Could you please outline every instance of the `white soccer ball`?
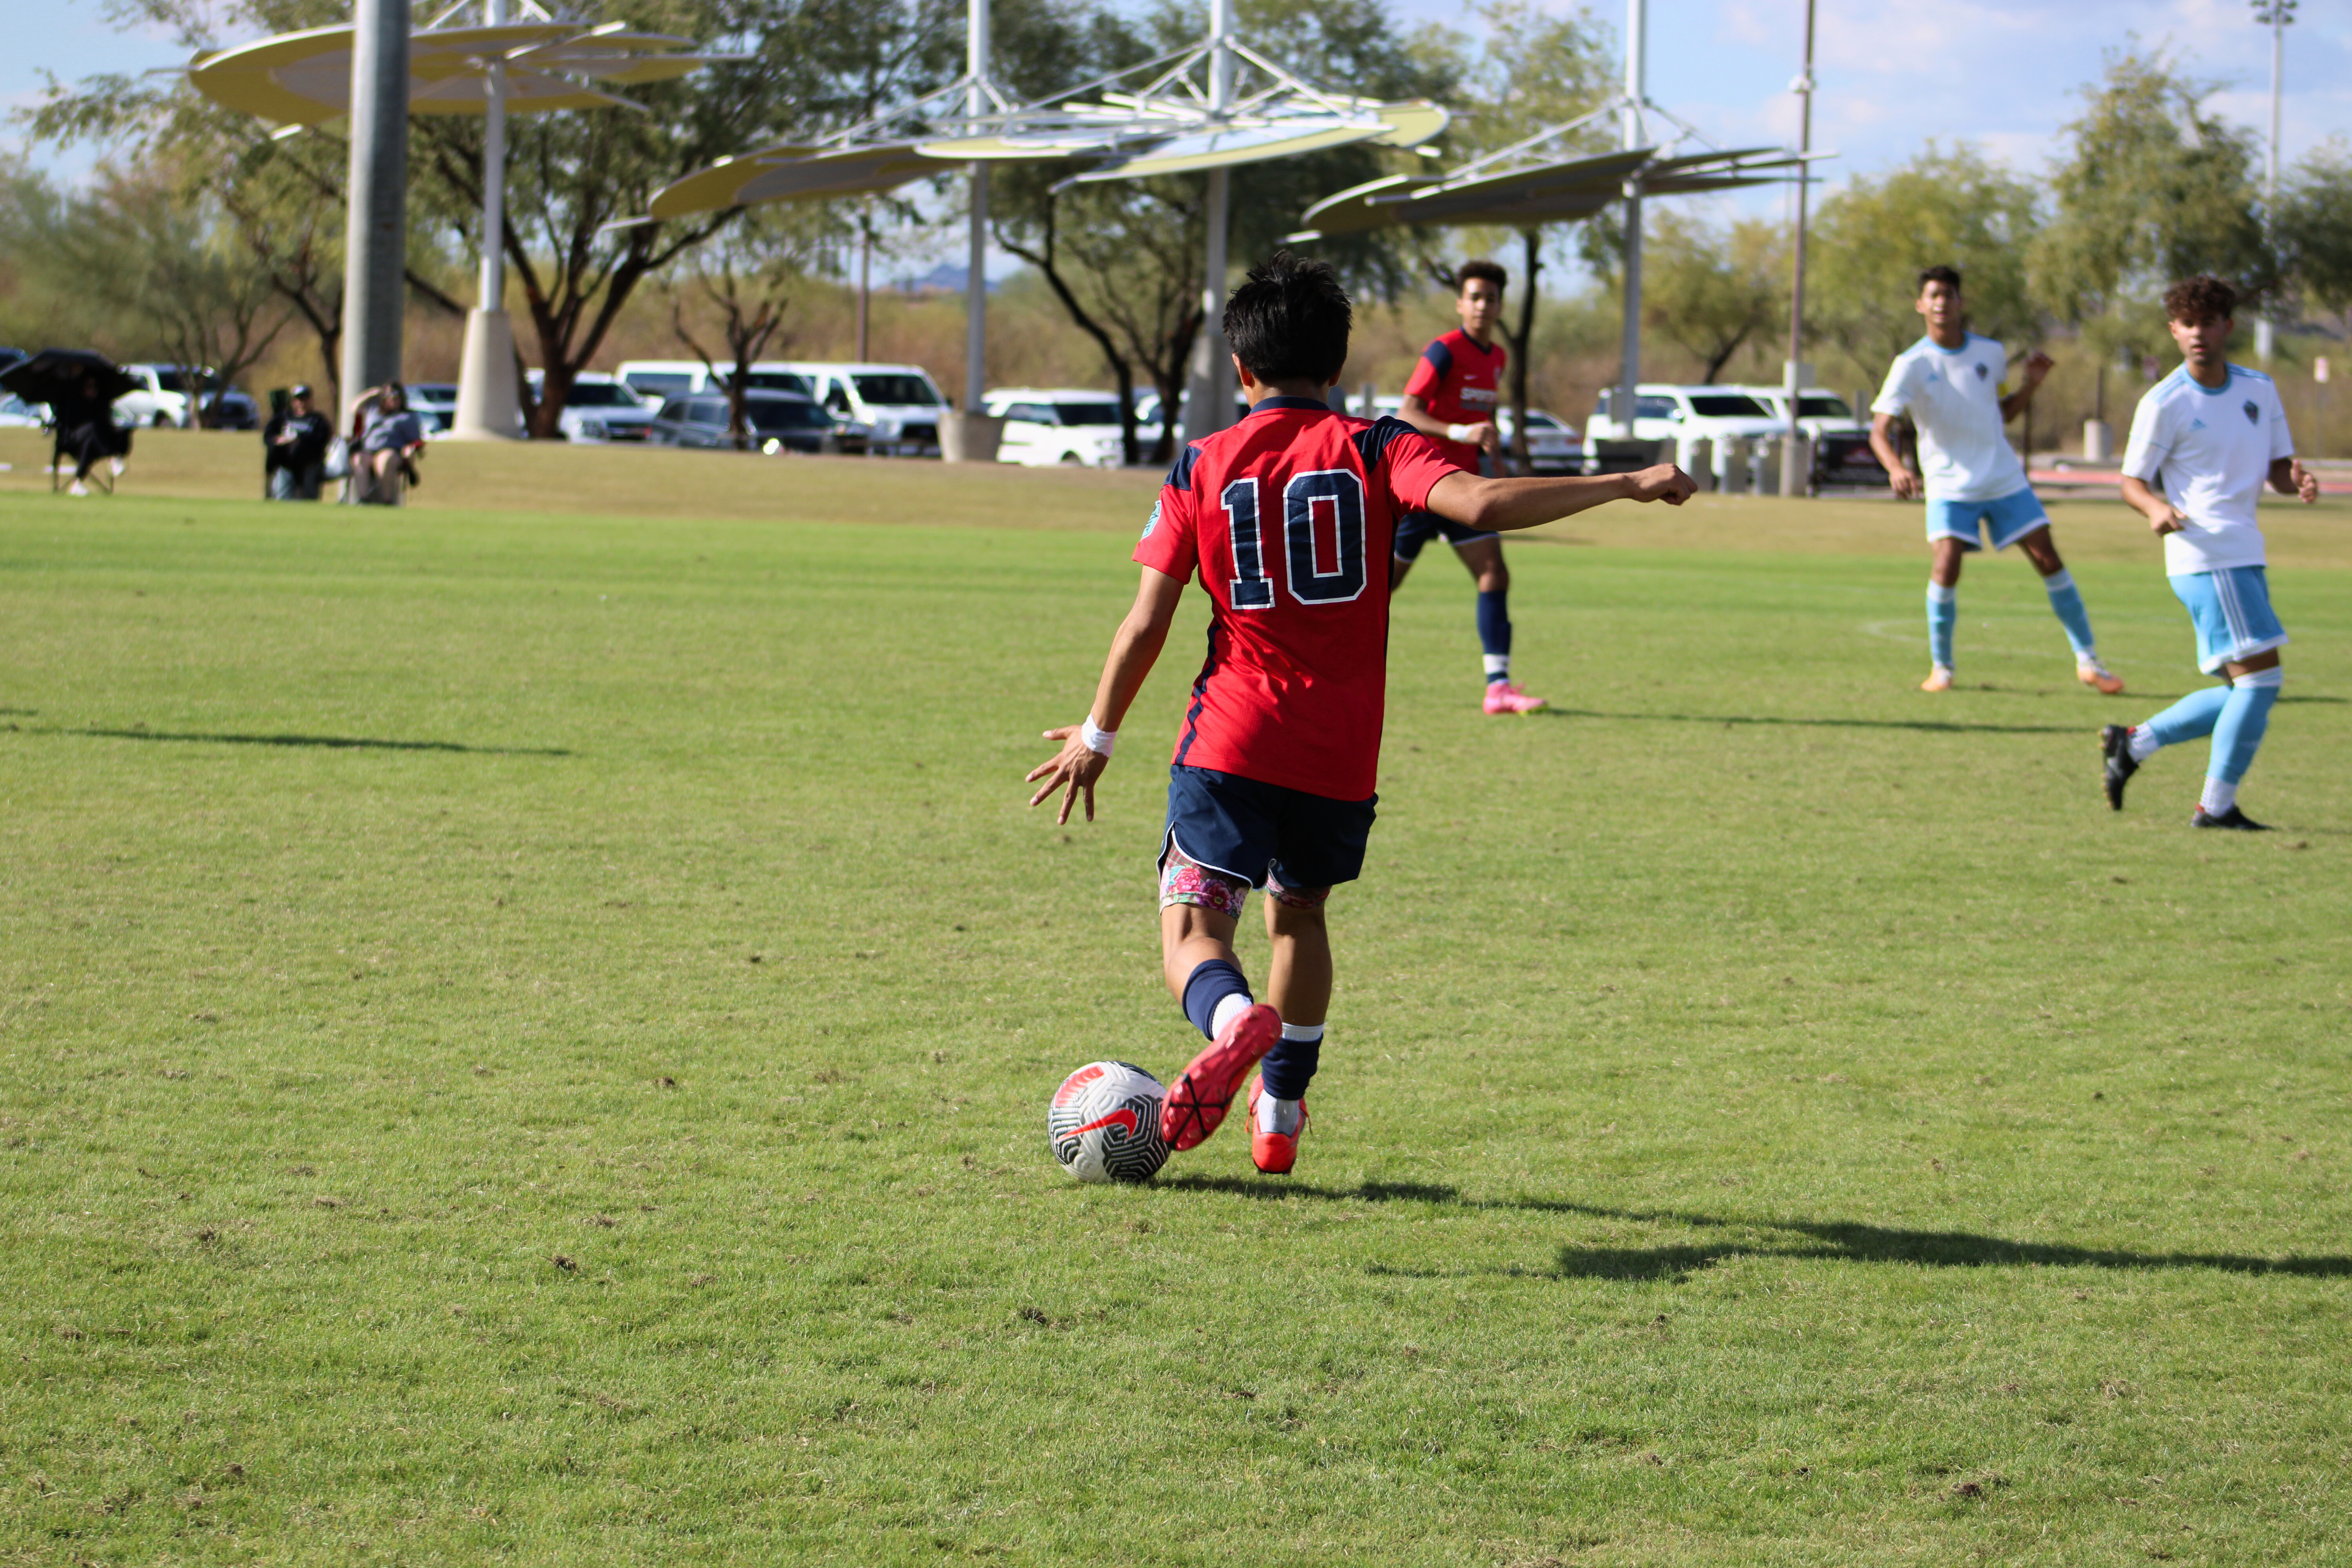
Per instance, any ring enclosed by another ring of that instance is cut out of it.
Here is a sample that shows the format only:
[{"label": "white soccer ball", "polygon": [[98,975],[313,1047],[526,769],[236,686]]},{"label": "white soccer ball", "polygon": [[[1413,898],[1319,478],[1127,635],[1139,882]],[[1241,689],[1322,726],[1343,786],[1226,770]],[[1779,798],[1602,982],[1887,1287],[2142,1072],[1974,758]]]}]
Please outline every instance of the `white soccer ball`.
[{"label": "white soccer ball", "polygon": [[1098,1060],[1071,1073],[1053,1096],[1048,1113],[1049,1140],[1055,1158],[1069,1174],[1080,1181],[1140,1183],[1150,1180],[1165,1163],[1171,1152],[1159,1129],[1165,1088],[1145,1069],[1124,1062]]}]

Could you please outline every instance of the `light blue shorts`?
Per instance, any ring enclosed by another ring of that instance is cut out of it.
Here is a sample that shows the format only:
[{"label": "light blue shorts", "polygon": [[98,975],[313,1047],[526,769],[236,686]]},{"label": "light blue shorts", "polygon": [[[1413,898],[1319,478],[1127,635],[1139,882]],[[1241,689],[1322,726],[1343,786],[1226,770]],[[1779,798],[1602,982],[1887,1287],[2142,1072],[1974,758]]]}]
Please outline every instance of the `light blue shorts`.
[{"label": "light blue shorts", "polygon": [[2209,674],[2220,674],[2224,666],[2285,645],[2290,641],[2270,604],[2264,566],[2250,566],[2170,576],[2170,585],[2190,614],[2198,637],[2200,668]]},{"label": "light blue shorts", "polygon": [[1990,501],[1930,500],[1927,504],[1927,536],[1930,541],[1947,537],[1960,541],[1967,551],[1983,549],[1981,523],[1989,523],[1994,551],[2004,549],[2049,521],[2045,510],[2030,487]]}]

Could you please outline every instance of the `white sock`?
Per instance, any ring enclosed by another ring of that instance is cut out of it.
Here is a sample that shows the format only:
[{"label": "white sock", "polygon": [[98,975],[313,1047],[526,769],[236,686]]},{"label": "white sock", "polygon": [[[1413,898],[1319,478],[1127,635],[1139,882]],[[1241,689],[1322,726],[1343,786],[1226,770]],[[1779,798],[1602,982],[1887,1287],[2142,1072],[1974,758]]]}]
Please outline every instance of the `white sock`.
[{"label": "white sock", "polygon": [[2129,732],[2128,744],[2128,755],[2135,763],[2145,762],[2161,748],[2161,743],[2154,735],[2149,725],[2135,726]]},{"label": "white sock", "polygon": [[1927,595],[1930,602],[1937,604],[1951,604],[1956,602],[1957,590],[1955,585],[1944,585],[1931,581],[1927,587]]},{"label": "white sock", "polygon": [[2205,782],[2200,804],[2209,816],[2218,816],[2227,814],[2234,805],[2237,784],[2210,775]]},{"label": "white sock", "polygon": [[1483,656],[1485,678],[1490,682],[1508,679],[1510,658],[1508,655],[1487,654]]},{"label": "white sock", "polygon": [[[1258,1103],[1258,1131],[1295,1135],[1302,1121],[1303,1100],[1280,1100],[1262,1092]],[[1284,1024],[1281,1032],[1283,1040],[1289,1042],[1318,1042],[1325,1037],[1326,1025],[1311,1026]]]},{"label": "white sock", "polygon": [[1255,1005],[1253,999],[1245,994],[1235,993],[1228,995],[1219,1002],[1213,1013],[1212,1023],[1212,1035],[1221,1035],[1231,1020]]}]

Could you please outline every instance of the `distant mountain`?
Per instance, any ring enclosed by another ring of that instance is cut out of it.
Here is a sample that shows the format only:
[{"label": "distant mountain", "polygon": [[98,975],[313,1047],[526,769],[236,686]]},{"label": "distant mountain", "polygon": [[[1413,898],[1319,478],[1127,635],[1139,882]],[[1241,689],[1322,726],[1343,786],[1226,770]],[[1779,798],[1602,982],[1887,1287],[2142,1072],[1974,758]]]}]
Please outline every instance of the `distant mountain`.
[{"label": "distant mountain", "polygon": [[[902,278],[892,286],[903,292],[919,294],[938,292],[962,293],[967,291],[969,267],[942,263],[925,274]],[[987,292],[993,293],[1001,290],[1003,279],[992,279],[986,285]]]}]

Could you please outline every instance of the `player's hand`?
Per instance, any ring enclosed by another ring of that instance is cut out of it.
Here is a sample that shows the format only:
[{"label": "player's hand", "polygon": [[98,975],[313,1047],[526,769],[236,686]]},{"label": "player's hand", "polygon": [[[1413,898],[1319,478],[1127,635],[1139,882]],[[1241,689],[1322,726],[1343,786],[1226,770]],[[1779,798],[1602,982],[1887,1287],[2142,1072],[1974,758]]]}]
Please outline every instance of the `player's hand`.
[{"label": "player's hand", "polygon": [[2305,468],[2299,459],[2293,459],[2290,472],[2296,496],[2305,504],[2315,504],[2319,495],[2319,484],[2317,475]]},{"label": "player's hand", "polygon": [[2025,388],[2029,390],[2037,387],[2048,375],[2054,367],[2054,361],[2048,353],[2036,350],[2028,359],[2025,368]]},{"label": "player's hand", "polygon": [[1028,804],[1034,808],[1059,790],[1064,792],[1055,824],[1066,825],[1075,804],[1083,792],[1086,819],[1090,822],[1095,818],[1095,785],[1111,759],[1087,746],[1082,737],[1082,726],[1067,726],[1044,731],[1044,738],[1065,742],[1057,757],[1029,773],[1024,782],[1046,781]]},{"label": "player's hand", "polygon": [[1471,443],[1485,454],[1500,458],[1502,454],[1502,444],[1498,426],[1494,421],[1479,421],[1467,426]]},{"label": "player's hand", "polygon": [[1627,499],[1645,503],[1659,500],[1676,507],[1696,491],[1696,481],[1675,464],[1663,464],[1627,475]]},{"label": "player's hand", "polygon": [[2159,537],[2186,529],[2189,521],[2178,509],[2168,503],[2150,515],[2150,526],[2153,533]]},{"label": "player's hand", "polygon": [[1890,474],[1890,485],[1895,499],[1906,500],[1916,499],[1923,491],[1923,482],[1918,473],[1904,466]]}]

